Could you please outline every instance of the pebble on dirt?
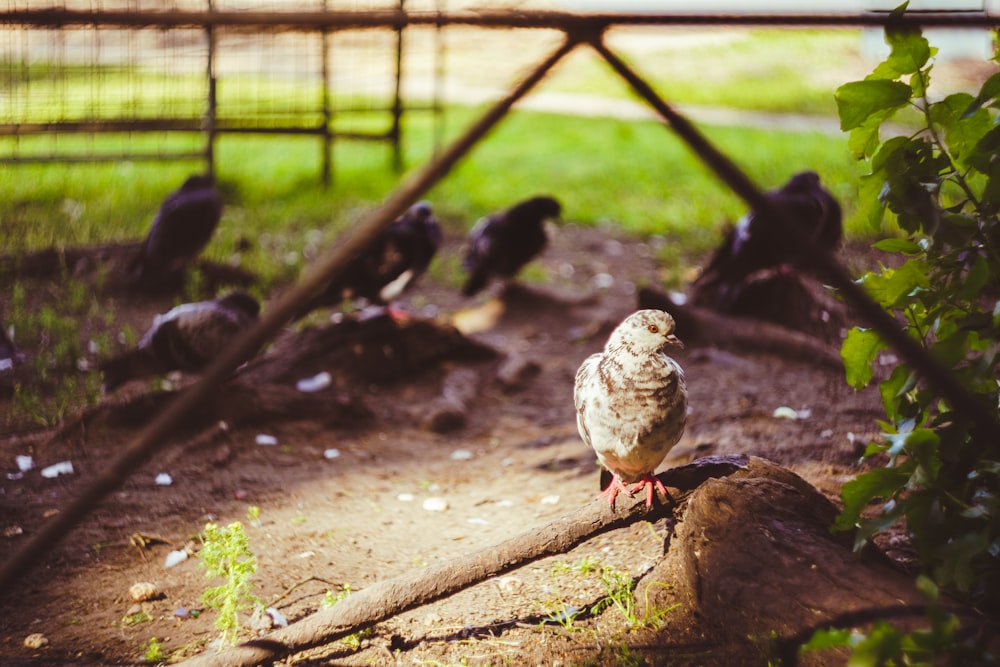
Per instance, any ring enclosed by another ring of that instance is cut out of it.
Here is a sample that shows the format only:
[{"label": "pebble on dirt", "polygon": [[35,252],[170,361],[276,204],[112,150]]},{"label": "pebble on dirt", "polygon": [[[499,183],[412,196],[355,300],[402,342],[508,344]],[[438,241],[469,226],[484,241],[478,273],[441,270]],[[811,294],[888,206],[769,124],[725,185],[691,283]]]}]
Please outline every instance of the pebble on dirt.
[{"label": "pebble on dirt", "polygon": [[42,633],[34,633],[27,636],[23,641],[24,646],[30,649],[38,649],[48,644],[49,640]]},{"label": "pebble on dirt", "polygon": [[184,550],[175,550],[168,553],[165,559],[164,566],[166,568],[170,568],[175,566],[184,561],[188,558],[188,553]]},{"label": "pebble on dirt", "polygon": [[50,479],[57,477],[63,474],[73,474],[74,472],[73,466],[71,461],[63,461],[58,463],[48,466],[40,471],[41,476]]},{"label": "pebble on dirt", "polygon": [[431,497],[424,500],[422,506],[425,511],[444,511],[448,509],[449,505],[446,499],[439,497]]}]

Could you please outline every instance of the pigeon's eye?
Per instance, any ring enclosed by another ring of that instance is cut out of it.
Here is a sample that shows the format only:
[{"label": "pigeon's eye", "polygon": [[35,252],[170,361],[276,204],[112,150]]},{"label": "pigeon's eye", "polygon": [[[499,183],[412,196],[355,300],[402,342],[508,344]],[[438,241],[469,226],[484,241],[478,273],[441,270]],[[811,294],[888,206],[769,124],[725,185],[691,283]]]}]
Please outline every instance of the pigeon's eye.
[{"label": "pigeon's eye", "polygon": [[658,326],[654,324],[650,324],[648,327],[648,331],[655,334],[659,332],[659,328]]}]

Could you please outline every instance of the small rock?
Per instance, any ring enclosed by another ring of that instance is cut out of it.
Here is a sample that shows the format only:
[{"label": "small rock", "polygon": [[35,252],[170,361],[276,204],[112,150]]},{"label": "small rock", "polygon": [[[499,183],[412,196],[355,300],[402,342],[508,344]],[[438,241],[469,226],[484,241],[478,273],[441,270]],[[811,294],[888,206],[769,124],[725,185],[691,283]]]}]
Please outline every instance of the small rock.
[{"label": "small rock", "polygon": [[464,449],[455,449],[450,455],[450,460],[458,461],[471,460],[474,455],[470,450]]},{"label": "small rock", "polygon": [[138,582],[129,587],[129,595],[132,600],[136,602],[143,602],[157,599],[161,595],[156,585],[150,582]]},{"label": "small rock", "polygon": [[19,455],[15,457],[16,463],[19,471],[23,473],[29,471],[34,468],[34,463],[33,458],[29,455]]},{"label": "small rock", "polygon": [[184,550],[174,550],[167,554],[164,564],[164,568],[170,568],[175,566],[184,561],[188,558],[188,553]]},{"label": "small rock", "polygon": [[24,531],[20,525],[16,524],[12,524],[3,529],[3,537],[8,538],[16,537],[22,535]]},{"label": "small rock", "polygon": [[165,473],[159,473],[155,478],[155,485],[168,486],[172,485],[173,480],[169,474],[164,472]]},{"label": "small rock", "polygon": [[403,492],[397,495],[397,500],[401,502],[412,502],[415,500],[415,496],[411,493]]},{"label": "small rock", "polygon": [[489,521],[485,519],[477,517],[474,517],[467,519],[467,522],[474,525],[479,525],[484,526],[489,525]]},{"label": "small rock", "polygon": [[270,617],[273,627],[288,627],[288,619],[279,611],[272,607],[265,608],[265,613]]},{"label": "small rock", "polygon": [[540,504],[558,504],[560,500],[560,495],[547,495],[540,500]]},{"label": "small rock", "polygon": [[431,497],[424,500],[422,506],[425,511],[444,511],[448,509],[449,505],[446,499],[439,497]]},{"label": "small rock", "polygon": [[63,461],[44,468],[40,471],[41,476],[50,479],[55,478],[63,474],[73,474],[74,472],[73,466],[71,461]]},{"label": "small rock", "polygon": [[772,417],[779,419],[785,419],[794,420],[798,419],[798,413],[793,409],[787,406],[780,406],[773,411]]},{"label": "small rock", "polygon": [[614,277],[608,273],[599,273],[593,276],[592,281],[595,288],[602,289],[607,289],[613,286],[615,282]]},{"label": "small rock", "polygon": [[266,434],[258,434],[255,439],[256,445],[267,446],[275,446],[278,444],[278,440],[275,436]]},{"label": "small rock", "polygon": [[341,456],[340,450],[335,448],[329,448],[324,450],[324,458],[330,460],[338,458]]},{"label": "small rock", "polygon": [[38,649],[48,644],[49,640],[42,633],[34,633],[29,635],[25,638],[23,643],[26,648],[33,649]]},{"label": "small rock", "polygon": [[513,576],[505,576],[497,579],[497,585],[501,592],[506,593],[513,593],[519,591],[523,586],[523,581],[517,577]]},{"label": "small rock", "polygon": [[296,384],[297,390],[304,393],[310,393],[320,391],[329,386],[332,382],[332,377],[329,372],[324,371],[312,377],[300,379]]}]

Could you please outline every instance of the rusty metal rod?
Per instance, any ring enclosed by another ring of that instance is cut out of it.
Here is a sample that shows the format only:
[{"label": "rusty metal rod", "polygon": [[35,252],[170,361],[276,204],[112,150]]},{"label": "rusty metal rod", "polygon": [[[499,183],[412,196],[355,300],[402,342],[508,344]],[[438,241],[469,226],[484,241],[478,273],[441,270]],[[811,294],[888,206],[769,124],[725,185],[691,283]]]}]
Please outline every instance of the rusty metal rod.
[{"label": "rusty metal rod", "polygon": [[452,167],[505,116],[515,103],[532,89],[548,71],[579,43],[569,37],[563,44],[440,154],[412,177],[390,193],[381,206],[369,213],[356,230],[319,260],[295,286],[266,311],[258,323],[238,339],[208,367],[200,379],[176,398],[127,445],[121,454],[69,506],[46,522],[37,534],[0,567],[0,596],[6,595],[21,574],[44,559],[45,554],[93,510],[109,493],[115,489],[138,467],[149,459],[182,419],[199,405],[243,363],[271,338],[317,293],[342,273],[348,261],[369,246],[388,225],[449,172]]},{"label": "rusty metal rod", "polygon": [[825,26],[838,27],[883,26],[890,22],[899,25],[959,27],[994,27],[1000,24],[1000,18],[981,11],[955,12],[909,12],[893,18],[888,12],[835,13],[776,13],[772,12],[718,13],[677,12],[673,13],[578,13],[555,11],[407,12],[396,10],[357,12],[325,10],[287,12],[249,11],[86,11],[57,9],[15,10],[0,13],[0,24],[12,24],[42,26],[105,26],[182,27],[222,26],[231,27],[263,27],[288,30],[327,30],[398,29],[409,26],[470,26],[501,29],[520,28],[553,29],[571,32],[581,29],[602,29],[615,25],[721,25]]},{"label": "rusty metal rod", "polygon": [[814,265],[822,271],[827,281],[839,290],[863,321],[869,325],[915,369],[958,412],[970,420],[980,429],[979,436],[1000,440],[1000,422],[996,413],[958,381],[952,371],[941,364],[904,331],[899,324],[887,313],[857,284],[829,251],[820,247],[804,234],[780,211],[774,208],[762,192],[739,167],[710,143],[693,124],[674,110],[636,73],[604,45],[599,35],[588,42],[634,90],[659,113],[674,131],[721,180],[747,203],[750,208],[778,221],[784,231],[801,249]]}]

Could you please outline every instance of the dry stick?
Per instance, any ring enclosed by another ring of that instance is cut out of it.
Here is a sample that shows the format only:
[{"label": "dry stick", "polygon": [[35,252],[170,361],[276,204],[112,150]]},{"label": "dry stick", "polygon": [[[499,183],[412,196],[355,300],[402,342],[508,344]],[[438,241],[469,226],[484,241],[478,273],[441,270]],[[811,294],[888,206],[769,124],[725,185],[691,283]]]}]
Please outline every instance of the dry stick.
[{"label": "dry stick", "polygon": [[839,290],[862,318],[951,404],[952,408],[972,421],[981,431],[982,436],[1000,440],[1000,423],[995,412],[962,385],[951,371],[936,360],[902,329],[899,324],[874,301],[868,295],[826,249],[820,247],[806,235],[781,211],[775,208],[750,179],[726,156],[719,151],[685,118],[668,106],[647,83],[603,44],[602,35],[597,35],[588,42],[635,91],[653,107],[700,158],[738,195],[752,208],[764,216],[778,221],[783,233],[790,237],[812,264],[820,269],[830,283]]},{"label": "dry stick", "polygon": [[389,194],[383,205],[372,212],[361,224],[358,230],[324,256],[275,306],[270,308],[254,327],[241,336],[208,367],[200,380],[172,401],[124,450],[74,502],[48,521],[36,535],[0,567],[0,596],[7,594],[18,577],[31,566],[42,560],[44,555],[139,466],[144,463],[184,417],[205,402],[239,365],[248,359],[326,285],[340,276],[349,260],[370,245],[385,228],[446,174],[548,71],[579,43],[568,37],[561,46],[455,141],[411,179]]},{"label": "dry stick", "polygon": [[661,473],[658,477],[667,487],[679,490],[669,503],[655,503],[652,510],[647,510],[644,496],[629,497],[621,494],[613,511],[603,499],[596,500],[546,525],[476,552],[441,562],[428,568],[376,583],[346,598],[332,607],[320,610],[302,620],[259,639],[219,652],[209,652],[180,663],[188,667],[238,667],[270,663],[286,656],[335,641],[398,614],[448,596],[490,578],[521,567],[542,558],[567,552],[592,537],[627,525],[641,519],[651,521],[675,514],[680,502],[706,479],[728,475],[746,466],[749,460],[747,456],[711,456]]}]

